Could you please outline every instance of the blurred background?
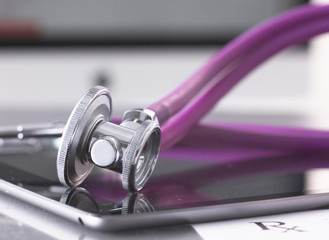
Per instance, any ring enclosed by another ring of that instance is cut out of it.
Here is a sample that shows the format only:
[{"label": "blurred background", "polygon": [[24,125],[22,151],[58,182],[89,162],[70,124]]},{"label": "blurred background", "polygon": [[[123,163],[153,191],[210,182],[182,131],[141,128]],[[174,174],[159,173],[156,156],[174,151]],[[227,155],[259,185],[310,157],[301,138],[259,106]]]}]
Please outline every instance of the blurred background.
[{"label": "blurred background", "polygon": [[[98,85],[106,86],[111,91],[115,116],[121,116],[122,112],[130,108],[145,107],[167,94],[203,65],[207,59],[233,38],[258,23],[276,14],[307,2],[300,0],[241,0],[237,1],[219,0],[181,0],[175,1],[145,0],[132,1],[124,0],[98,0],[81,2],[76,0],[43,1],[37,0],[0,0],[0,113],[4,118],[0,119],[0,124],[9,124],[23,121],[32,121],[65,120],[76,102],[88,88]],[[255,122],[324,127],[328,125],[324,104],[328,98],[325,90],[329,88],[329,81],[323,81],[329,74],[325,72],[329,54],[322,39],[292,48],[279,54],[252,73],[220,103],[210,117],[226,121]]]}]

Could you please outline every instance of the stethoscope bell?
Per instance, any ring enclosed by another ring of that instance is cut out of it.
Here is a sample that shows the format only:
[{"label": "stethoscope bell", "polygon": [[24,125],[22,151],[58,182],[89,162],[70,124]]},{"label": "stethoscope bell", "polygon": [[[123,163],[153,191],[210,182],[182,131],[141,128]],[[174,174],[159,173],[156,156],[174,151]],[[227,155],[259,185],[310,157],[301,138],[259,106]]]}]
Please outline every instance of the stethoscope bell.
[{"label": "stethoscope bell", "polygon": [[122,174],[122,182],[123,188],[129,191],[138,191],[143,187],[149,178],[153,171],[157,160],[160,148],[161,133],[157,119],[152,111],[145,109],[137,109],[126,112],[120,125],[109,122],[112,108],[110,95],[106,88],[96,87],[89,90],[80,100],[72,112],[63,132],[57,158],[57,169],[58,177],[61,183],[67,186],[72,187],[76,186],[83,182],[95,165],[118,172]]}]

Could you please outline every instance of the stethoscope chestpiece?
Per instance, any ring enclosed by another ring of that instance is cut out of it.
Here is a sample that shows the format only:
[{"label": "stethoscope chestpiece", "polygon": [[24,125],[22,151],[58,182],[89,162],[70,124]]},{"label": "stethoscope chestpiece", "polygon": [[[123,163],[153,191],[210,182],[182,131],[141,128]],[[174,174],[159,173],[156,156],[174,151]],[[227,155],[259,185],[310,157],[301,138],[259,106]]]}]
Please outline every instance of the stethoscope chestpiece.
[{"label": "stethoscope chestpiece", "polygon": [[57,171],[60,182],[67,186],[73,187],[78,185],[83,182],[95,165],[121,173],[122,173],[122,182],[123,188],[129,191],[138,191],[144,186],[154,170],[160,149],[161,133],[158,121],[153,111],[145,109],[136,109],[126,112],[120,125],[109,122],[112,108],[110,95],[107,89],[100,87],[96,87],[89,90],[80,100],[72,112],[63,132],[62,138],[57,157]]}]

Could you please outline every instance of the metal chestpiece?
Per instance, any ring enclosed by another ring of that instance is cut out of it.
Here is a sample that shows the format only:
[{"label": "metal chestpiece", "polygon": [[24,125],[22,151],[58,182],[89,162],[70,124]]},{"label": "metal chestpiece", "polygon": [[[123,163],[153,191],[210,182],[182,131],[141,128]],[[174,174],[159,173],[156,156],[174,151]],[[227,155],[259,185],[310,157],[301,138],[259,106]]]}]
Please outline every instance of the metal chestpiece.
[{"label": "metal chestpiece", "polygon": [[157,160],[160,148],[161,133],[157,119],[152,111],[145,109],[136,109],[126,112],[120,125],[109,122],[111,113],[111,98],[109,93],[105,88],[97,87],[88,91],[82,98],[76,106],[71,115],[64,129],[57,159],[57,170],[59,179],[64,185],[71,186],[76,186],[83,182],[95,165],[111,170],[122,173],[122,182],[123,188],[129,191],[138,191],[143,187],[149,178],[153,171]]}]

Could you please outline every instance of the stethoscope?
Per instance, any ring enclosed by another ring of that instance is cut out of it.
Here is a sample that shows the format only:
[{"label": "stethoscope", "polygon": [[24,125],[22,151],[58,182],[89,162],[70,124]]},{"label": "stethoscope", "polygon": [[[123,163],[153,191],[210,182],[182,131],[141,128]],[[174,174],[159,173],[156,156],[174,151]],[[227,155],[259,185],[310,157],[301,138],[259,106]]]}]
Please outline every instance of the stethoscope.
[{"label": "stethoscope", "polygon": [[[82,183],[95,165],[104,168],[118,172],[122,174],[122,187],[129,191],[137,191],[143,188],[153,171],[160,151],[169,148],[193,133],[199,147],[206,144],[215,147],[218,142],[226,139],[249,143],[256,140],[255,144],[263,144],[262,138],[266,137],[269,144],[274,143],[291,151],[329,150],[328,132],[274,127],[253,127],[241,125],[212,125],[198,124],[201,118],[248,73],[267,59],[281,50],[296,43],[301,43],[316,35],[329,31],[329,5],[305,5],[282,14],[265,22],[243,34],[234,40],[217,53],[198,71],[171,93],[159,101],[143,109],[135,109],[125,112],[121,124],[115,124],[110,121],[112,106],[110,93],[104,87],[96,87],[87,91],[74,108],[64,128],[60,127],[36,127],[26,128],[19,126],[15,129],[0,129],[0,138],[19,138],[61,136],[57,159],[57,172],[60,182],[66,186],[75,187]],[[211,143],[203,141],[211,137]]]}]

